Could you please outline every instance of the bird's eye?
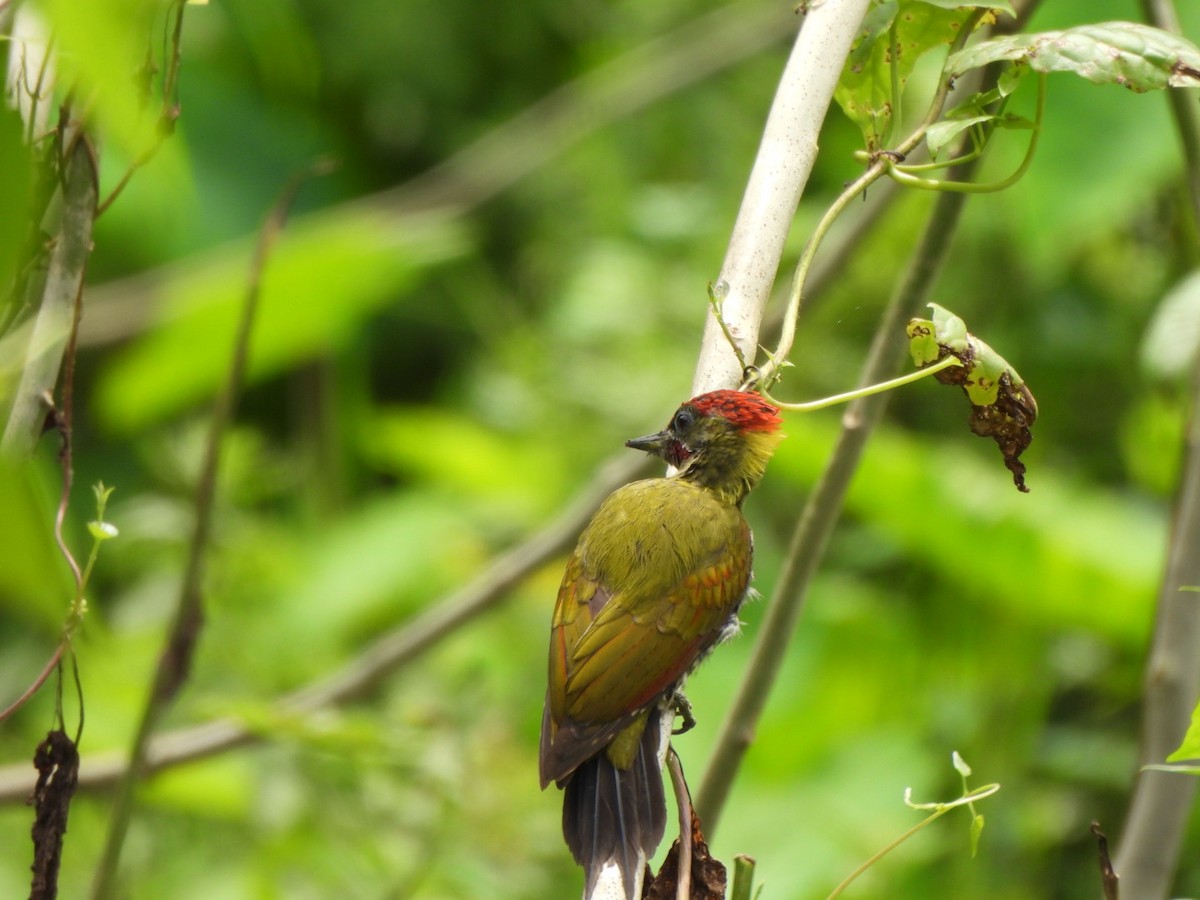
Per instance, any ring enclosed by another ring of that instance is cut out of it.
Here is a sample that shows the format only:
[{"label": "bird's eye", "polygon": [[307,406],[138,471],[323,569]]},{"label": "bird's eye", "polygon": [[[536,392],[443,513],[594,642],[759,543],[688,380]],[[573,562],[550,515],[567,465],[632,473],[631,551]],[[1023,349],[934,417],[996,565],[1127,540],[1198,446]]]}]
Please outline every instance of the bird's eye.
[{"label": "bird's eye", "polygon": [[695,415],[690,409],[681,409],[676,414],[671,425],[675,431],[684,431],[691,427],[695,421]]}]

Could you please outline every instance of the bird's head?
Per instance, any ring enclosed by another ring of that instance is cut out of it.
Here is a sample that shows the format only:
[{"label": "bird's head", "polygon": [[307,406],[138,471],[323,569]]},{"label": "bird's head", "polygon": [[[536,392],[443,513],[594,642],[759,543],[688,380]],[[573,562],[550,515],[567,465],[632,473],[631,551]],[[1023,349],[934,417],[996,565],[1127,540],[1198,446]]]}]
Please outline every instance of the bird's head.
[{"label": "bird's head", "polygon": [[659,456],[679,471],[679,476],[695,482],[729,498],[738,504],[762,476],[768,461],[783,437],[778,409],[755,393],[731,390],[719,390],[697,396],[680,406],[663,431],[625,442],[626,446]]}]

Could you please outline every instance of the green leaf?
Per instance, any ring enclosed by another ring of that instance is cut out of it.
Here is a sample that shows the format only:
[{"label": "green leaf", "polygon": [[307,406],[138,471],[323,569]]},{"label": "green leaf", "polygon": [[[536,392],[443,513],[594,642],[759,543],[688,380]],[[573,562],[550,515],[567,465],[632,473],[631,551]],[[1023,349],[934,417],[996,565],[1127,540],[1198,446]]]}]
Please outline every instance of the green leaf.
[{"label": "green leaf", "polygon": [[933,322],[939,342],[952,350],[961,352],[967,350],[969,335],[963,320],[938,304],[930,303],[930,307],[933,311]]},{"label": "green leaf", "polygon": [[860,127],[868,150],[878,149],[887,141],[892,119],[896,112],[893,108],[894,98],[901,93],[918,59],[929,50],[952,42],[971,13],[959,3],[945,6],[914,0],[890,0],[872,8],[864,20],[862,30],[853,45],[835,92],[835,98],[847,116]]},{"label": "green leaf", "polygon": [[135,88],[134,75],[156,37],[154,26],[156,5],[135,0],[96,0],[82,4],[69,0],[46,0],[41,6],[55,37],[56,64],[59,68],[57,81],[64,90],[75,90],[88,97],[89,111],[110,139],[115,139],[130,156],[142,152],[152,139],[158,109],[144,100]]},{"label": "green leaf", "polygon": [[1200,346],[1200,271],[1194,271],[1170,289],[1157,306],[1145,333],[1140,350],[1141,362],[1144,369],[1159,380],[1184,379],[1191,370]]},{"label": "green leaf", "polygon": [[[419,479],[461,498],[461,502],[482,502],[500,504],[505,510],[505,517],[513,522],[543,514],[569,489],[559,448],[532,437],[504,431],[464,413],[420,407],[381,407],[363,424],[359,445],[364,457],[381,470],[406,480]],[[496,478],[502,471],[506,478]]]},{"label": "green leaf", "polygon": [[1167,762],[1177,762],[1200,759],[1200,706],[1193,710],[1189,727],[1179,748],[1167,757]]},{"label": "green leaf", "polygon": [[977,857],[978,848],[980,839],[985,823],[983,814],[977,814],[973,816],[970,828],[970,838],[971,854],[972,858]]},{"label": "green leaf", "polygon": [[1006,0],[991,0],[991,2],[962,2],[962,0],[924,0],[927,4],[946,9],[968,8],[997,10],[1014,17],[1016,13],[1011,3]]},{"label": "green leaf", "polygon": [[926,143],[932,158],[936,160],[941,150],[956,140],[958,136],[975,125],[994,120],[994,116],[987,114],[983,114],[963,118],[947,119],[936,123],[927,130],[926,137]]},{"label": "green leaf", "polygon": [[1025,118],[1004,112],[1004,101],[1017,87],[1029,68],[1022,66],[1006,67],[999,79],[996,86],[986,91],[973,93],[965,100],[946,113],[943,119],[929,127],[926,136],[926,143],[932,157],[936,160],[941,150],[956,141],[964,130],[983,125],[981,139],[986,142],[994,128],[1017,129],[1033,129],[1033,123]]},{"label": "green leaf", "polygon": [[[21,117],[16,111],[3,104],[0,108],[0,209],[7,211],[0,218],[0,285],[6,292],[20,262],[20,252],[23,245],[32,195],[32,160],[23,139]],[[0,297],[0,318],[7,314],[3,304],[10,302],[8,297]]]},{"label": "green leaf", "polygon": [[952,764],[956,771],[965,779],[972,774],[971,768],[965,761],[957,751],[952,751]]},{"label": "green leaf", "polygon": [[960,364],[933,373],[940,383],[959,385],[970,400],[972,408],[970,426],[973,433],[995,440],[1019,490],[1027,492],[1024,482],[1025,465],[1018,459],[1032,440],[1030,429],[1037,416],[1036,400],[1014,368],[986,343],[969,333],[962,319],[935,303],[931,303],[933,319],[912,319],[906,329],[910,342],[910,352],[917,367],[923,367],[949,356],[955,357]]},{"label": "green leaf", "polygon": [[1200,87],[1200,49],[1182,37],[1141,24],[1117,21],[1033,34],[1019,34],[992,39],[956,52],[947,61],[946,70],[953,79],[972,69],[1000,61],[1024,64],[1040,73],[1071,72],[1095,83],[1117,84],[1138,92],[1169,87]]},{"label": "green leaf", "polygon": [[7,458],[0,457],[0,548],[0,617],[18,618],[44,627],[46,634],[53,634],[58,628],[73,591],[68,569],[55,544],[53,528],[54,506],[50,496],[54,475],[34,464],[20,465]]},{"label": "green leaf", "polygon": [[90,534],[96,541],[102,541],[114,538],[119,535],[118,527],[109,522],[92,520],[87,523],[87,527]]}]

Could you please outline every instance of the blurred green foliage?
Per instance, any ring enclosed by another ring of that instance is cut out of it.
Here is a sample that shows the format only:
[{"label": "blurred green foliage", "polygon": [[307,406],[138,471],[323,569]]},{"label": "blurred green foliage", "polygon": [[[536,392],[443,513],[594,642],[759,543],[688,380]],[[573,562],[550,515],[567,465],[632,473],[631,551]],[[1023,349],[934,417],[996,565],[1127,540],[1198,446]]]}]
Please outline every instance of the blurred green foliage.
[{"label": "blurred green foliage", "polygon": [[[342,160],[336,175],[308,184],[266,270],[246,394],[224,449],[199,658],[170,726],[236,715],[270,740],[167,772],[145,785],[124,857],[131,898],[530,897],[574,895],[581,880],[559,836],[560,797],[536,790],[546,631],[560,563],[536,571],[500,607],[442,642],[355,704],[301,718],[282,715],[271,700],[333,670],[379,634],[430,607],[559,510],[626,438],[656,428],[686,393],[708,298],[783,59],[792,12],[782,6],[779,43],[555,151],[538,171],[483,202],[470,202],[470,182],[444,184],[452,203],[435,214],[394,191],[569,80],[603,64],[636,65],[628,52],[717,5],[586,1],[504,4],[214,0],[186,12],[178,130],[98,223],[79,359],[73,497],[66,537],[85,554],[93,482],[116,486],[107,515],[122,534],[103,546],[77,648],[87,707],[83,755],[127,747],[179,584],[207,412],[225,369],[256,228],[291,173],[323,154]],[[1020,368],[1040,402],[1025,496],[1017,494],[990,445],[967,434],[961,401],[925,382],[900,392],[868,451],[777,687],[712,846],[718,858],[753,854],[767,897],[821,897],[863,859],[919,819],[901,800],[957,797],[954,749],[1001,792],[982,806],[989,825],[972,860],[967,815],[950,814],[871,871],[850,896],[1033,898],[1099,895],[1090,820],[1118,828],[1135,767],[1141,673],[1161,565],[1185,399],[1181,375],[1162,372],[1144,339],[1160,300],[1197,265],[1196,227],[1183,209],[1176,138],[1163,99],[1052,78],[1042,147],[1029,175],[1009,192],[970,200],[953,257],[934,295]],[[16,697],[51,653],[71,591],[50,532],[59,481],[51,437],[30,470],[0,470],[0,699]],[[94,82],[106,187],[150,141],[157,107],[138,103],[134,74],[149,46],[161,52],[162,6],[119,0],[27,2],[55,27],[68,74]],[[931,201],[910,195],[881,215],[864,248],[808,308],[782,394],[803,400],[848,387]],[[758,542],[757,586],[769,593],[797,512],[830,450],[840,419],[835,411],[788,418],[789,438],[748,507]],[[699,726],[676,745],[696,782],[743,670],[763,604],[748,604],[744,635],[716,653],[689,682]],[[856,170],[857,128],[831,115],[792,243]],[[84,896],[103,838],[108,798],[84,793],[73,804],[60,895]],[[30,810],[16,803],[0,809],[0,896],[23,896],[28,884]],[[0,728],[0,760],[26,761],[52,720],[51,689]],[[1138,16],[1131,1],[1058,0],[1035,16],[1035,29]],[[1194,820],[1177,894],[1200,893],[1200,824]],[[1025,150],[1024,135],[994,148],[983,174],[1006,175]],[[18,166],[3,166],[0,198],[23,196]],[[1200,9],[1180,3],[1188,35],[1200,39]],[[0,117],[0,161],[15,150]]]}]

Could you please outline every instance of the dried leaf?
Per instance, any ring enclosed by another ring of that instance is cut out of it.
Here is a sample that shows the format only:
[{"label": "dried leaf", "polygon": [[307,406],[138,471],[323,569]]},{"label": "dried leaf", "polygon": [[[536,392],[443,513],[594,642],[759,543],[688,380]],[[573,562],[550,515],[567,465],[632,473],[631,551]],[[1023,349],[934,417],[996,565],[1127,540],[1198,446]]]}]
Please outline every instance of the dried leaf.
[{"label": "dried leaf", "polygon": [[[702,833],[700,820],[693,810],[691,821],[691,836],[692,852],[690,900],[724,900],[726,894],[727,876],[725,865],[711,857]],[[675,900],[678,879],[678,860],[680,844],[677,838],[666,856],[657,876],[644,886],[642,900]]]},{"label": "dried leaf", "polygon": [[916,365],[923,368],[952,355],[961,363],[939,371],[933,376],[943,383],[962,387],[972,407],[970,426],[973,433],[993,439],[999,447],[1017,488],[1023,492],[1029,492],[1023,478],[1027,467],[1018,459],[1033,439],[1030,429],[1037,416],[1036,400],[1014,368],[988,345],[968,332],[963,320],[937,304],[929,304],[934,311],[932,320],[912,319],[907,327],[911,354]]},{"label": "dried leaf", "polygon": [[33,875],[29,900],[54,900],[58,892],[58,877],[64,835],[66,831],[70,803],[78,783],[79,756],[75,744],[62,730],[56,730],[49,733],[35,751],[34,764],[39,773],[31,800],[35,808],[35,818],[32,830],[34,849]]}]

